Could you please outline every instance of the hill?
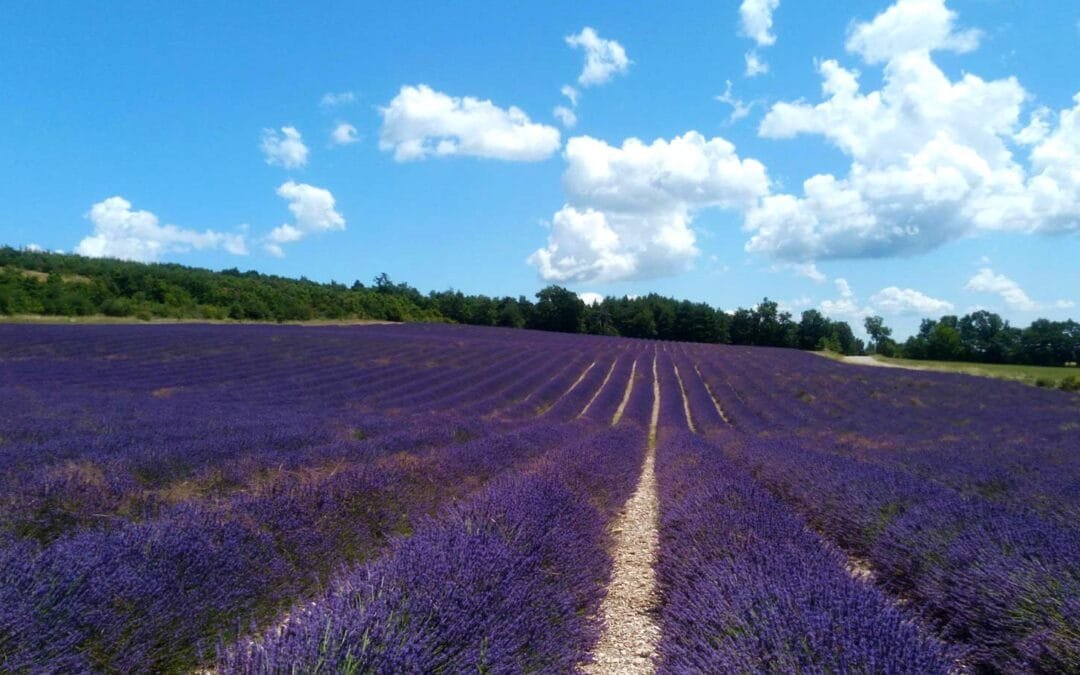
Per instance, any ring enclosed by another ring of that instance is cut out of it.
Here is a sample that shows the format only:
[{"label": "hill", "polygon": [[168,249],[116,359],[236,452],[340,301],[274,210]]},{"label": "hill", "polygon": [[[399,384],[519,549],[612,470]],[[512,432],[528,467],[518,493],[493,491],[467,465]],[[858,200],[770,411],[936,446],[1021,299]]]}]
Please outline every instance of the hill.
[{"label": "hill", "polygon": [[[867,351],[846,322],[832,320],[813,308],[803,311],[797,320],[766,297],[754,307],[726,311],[710,305],[656,295],[607,297],[597,304],[586,304],[573,291],[550,285],[537,293],[535,301],[526,297],[468,295],[451,289],[424,294],[406,283],[395,283],[384,272],[367,285],[358,280],[349,285],[283,277],[233,269],[215,271],[172,264],[150,264],[1,247],[0,252],[0,317],[95,317],[181,320],[295,322],[375,320],[402,322],[439,322],[675,341],[782,347],[826,351],[850,355]],[[1020,329],[992,312],[980,310],[967,315],[923,319],[918,333],[901,343],[893,341],[881,317],[867,317],[866,326],[872,339],[871,352],[910,359],[1046,366],[1074,365],[1080,358],[1080,323],[1039,319]]]}]

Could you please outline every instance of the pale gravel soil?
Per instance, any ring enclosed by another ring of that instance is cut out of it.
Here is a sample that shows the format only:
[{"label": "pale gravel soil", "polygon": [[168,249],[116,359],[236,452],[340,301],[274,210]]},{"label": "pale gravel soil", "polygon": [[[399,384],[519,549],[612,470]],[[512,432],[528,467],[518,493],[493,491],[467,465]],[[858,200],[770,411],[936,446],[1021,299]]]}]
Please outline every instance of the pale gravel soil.
[{"label": "pale gravel soil", "polygon": [[660,633],[655,614],[659,600],[654,569],[659,541],[658,531],[659,509],[655,472],[655,437],[659,411],[659,387],[655,354],[653,368],[653,386],[654,398],[647,451],[637,487],[611,529],[615,539],[613,575],[600,611],[605,626],[592,655],[592,662],[584,666],[585,672],[595,674],[655,673],[655,655]]},{"label": "pale gravel soil", "polygon": [[596,364],[595,359],[580,375],[575,381],[556,402],[557,403],[574,391]]},{"label": "pale gravel soil", "polygon": [[693,433],[696,433],[691,414],[689,402],[681,376],[677,366],[672,363],[672,366],[681,392],[683,403],[684,413],[689,430]]},{"label": "pale gravel soil", "polygon": [[636,373],[636,366],[637,362],[636,359],[632,365],[632,369],[629,377],[622,401],[616,411],[611,422],[612,426],[618,424],[628,403],[633,387],[634,378]]},{"label": "pale gravel soil", "polygon": [[607,385],[618,362],[618,357],[612,363],[602,383],[584,407],[577,417],[579,418],[585,415],[593,403]]},{"label": "pale gravel soil", "polygon": [[726,424],[731,425],[731,422],[713,392],[711,388],[702,375],[696,363],[694,365],[695,372],[709,396],[718,414]]},{"label": "pale gravel soil", "polygon": [[901,365],[880,361],[870,356],[843,356],[843,362],[859,365],[864,365],[888,368],[893,368],[913,370],[926,370],[925,368],[914,366]]}]

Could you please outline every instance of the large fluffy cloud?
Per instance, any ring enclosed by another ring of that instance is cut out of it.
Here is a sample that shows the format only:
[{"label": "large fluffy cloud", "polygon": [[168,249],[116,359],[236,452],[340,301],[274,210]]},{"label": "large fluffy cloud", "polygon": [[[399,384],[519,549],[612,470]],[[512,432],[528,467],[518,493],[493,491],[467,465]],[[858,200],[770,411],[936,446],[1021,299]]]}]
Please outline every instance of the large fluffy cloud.
[{"label": "large fluffy cloud", "polygon": [[221,248],[232,254],[242,255],[248,253],[243,234],[232,234],[207,230],[200,232],[168,224],[162,225],[156,215],[149,211],[132,209],[132,204],[121,196],[113,196],[93,205],[87,215],[93,226],[93,233],[80,241],[75,250],[78,254],[91,257],[108,257],[147,262],[157,261],[165,253]]},{"label": "large fluffy cloud", "polygon": [[698,253],[695,235],[690,226],[695,211],[707,207],[747,208],[768,191],[768,179],[764,166],[756,160],[740,158],[731,143],[720,137],[709,139],[693,131],[670,140],[658,139],[648,144],[632,137],[618,147],[584,135],[568,140],[565,152],[567,166],[563,179],[569,202],[552,219],[547,246],[535,252],[529,259],[544,279],[558,282],[607,281],[648,278],[683,271]]},{"label": "large fluffy cloud", "polygon": [[[938,0],[902,0],[869,23],[854,26],[847,46],[870,63],[885,61],[882,89],[863,93],[858,72],[830,59],[819,64],[823,95],[821,103],[783,102],[775,104],[761,122],[759,132],[764,138],[783,139],[802,134],[822,135],[852,159],[850,170],[844,178],[822,173],[804,181],[802,195],[772,194],[746,215],[746,227],[753,233],[746,249],[789,260],[884,256],[922,252],[954,239],[981,231],[1064,232],[1080,228],[1080,102],[1055,117],[1042,110],[1026,128],[1021,125],[1021,110],[1028,95],[1014,77],[989,81],[968,73],[953,82],[933,62],[931,52],[938,49],[967,50],[977,45],[977,33],[955,31],[954,15]],[[1019,138],[1031,146],[1028,167],[1015,154]]]},{"label": "large fluffy cloud", "polygon": [[346,221],[335,207],[335,199],[329,190],[305,184],[288,181],[277,188],[277,194],[289,202],[288,209],[292,212],[294,222],[283,224],[273,229],[267,237],[264,247],[267,252],[279,257],[284,255],[283,245],[298,241],[312,234],[345,229]]},{"label": "large fluffy cloud", "polygon": [[281,127],[281,133],[271,129],[264,129],[262,134],[261,147],[267,164],[282,166],[286,168],[298,168],[306,165],[308,158],[309,150],[302,140],[300,132],[292,126]]},{"label": "large fluffy cloud", "polygon": [[560,133],[556,128],[532,122],[522,110],[512,106],[507,109],[499,108],[490,101],[467,97],[452,97],[423,84],[416,86],[403,86],[397,96],[380,110],[383,120],[379,145],[381,150],[393,152],[397,162],[458,155],[517,161],[536,161],[548,158],[560,148]]},{"label": "large fluffy cloud", "polygon": [[609,81],[614,75],[626,73],[631,62],[621,44],[614,40],[601,38],[593,28],[585,27],[580,33],[565,37],[567,45],[585,50],[585,62],[581,73],[578,78],[578,83],[583,87],[600,85]]},{"label": "large fluffy cloud", "polygon": [[653,214],[633,214],[602,211],[565,205],[552,219],[547,246],[534,252],[529,259],[545,280],[559,282],[609,281],[660,276],[684,271],[697,253],[694,234],[688,227],[688,217],[685,211]]}]

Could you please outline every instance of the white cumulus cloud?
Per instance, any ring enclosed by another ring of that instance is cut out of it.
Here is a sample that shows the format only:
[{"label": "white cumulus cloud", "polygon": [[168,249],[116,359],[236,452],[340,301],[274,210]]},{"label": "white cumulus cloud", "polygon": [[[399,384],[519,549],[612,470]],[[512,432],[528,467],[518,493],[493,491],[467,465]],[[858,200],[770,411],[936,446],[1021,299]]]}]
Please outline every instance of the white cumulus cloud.
[{"label": "white cumulus cloud", "polygon": [[567,166],[562,180],[569,200],[552,219],[547,246],[534,252],[529,259],[545,280],[562,282],[609,281],[655,277],[684,271],[697,255],[696,238],[691,226],[694,211],[709,207],[746,208],[769,190],[765,167],[756,160],[739,158],[732,143],[720,137],[709,139],[692,130],[670,140],[658,139],[649,144],[631,137],[619,148],[585,135],[568,140],[565,153]]},{"label": "white cumulus cloud", "polygon": [[[1026,133],[1021,130],[1020,113],[1028,94],[1014,77],[988,81],[968,72],[953,82],[932,60],[931,50],[975,47],[976,33],[955,31],[953,14],[941,2],[900,1],[869,23],[856,25],[848,45],[870,62],[886,59],[882,89],[862,92],[858,72],[829,59],[819,64],[823,96],[821,103],[783,102],[773,105],[758,127],[762,138],[785,139],[804,133],[824,136],[852,160],[847,176],[819,174],[804,180],[801,194],[772,194],[746,215],[745,226],[752,234],[746,249],[782,259],[803,261],[832,258],[876,257],[920,253],[955,239],[983,231],[1064,232],[1080,230],[1080,94],[1074,107],[1056,114],[1038,113]],[[1027,166],[1012,153],[1017,135],[1031,144]]]},{"label": "white cumulus cloud", "polygon": [[460,155],[515,161],[539,161],[549,157],[560,148],[560,134],[557,128],[533,122],[517,107],[499,108],[490,101],[469,97],[452,97],[423,84],[416,86],[403,86],[398,94],[387,106],[380,109],[383,120],[379,145],[380,149],[394,152],[395,161],[406,161]]},{"label": "white cumulus cloud", "polygon": [[579,48],[585,50],[585,63],[578,79],[579,86],[586,87],[600,85],[609,81],[614,75],[626,73],[631,63],[622,45],[615,40],[603,39],[592,27],[585,27],[580,33],[565,37],[566,43],[574,48]]},{"label": "white cumulus cloud", "polygon": [[1010,309],[1022,311],[1036,311],[1044,306],[1032,299],[1016,281],[1002,274],[996,273],[990,268],[985,267],[980,269],[964,286],[964,290],[972,292],[998,295]]},{"label": "white cumulus cloud", "polygon": [[93,226],[93,233],[80,241],[75,250],[78,254],[90,257],[106,257],[145,262],[155,262],[167,253],[221,248],[232,254],[243,255],[247,253],[247,246],[243,235],[206,230],[201,232],[168,224],[162,225],[156,215],[149,211],[132,209],[132,204],[121,196],[113,196],[93,205],[87,215]]},{"label": "white cumulus cloud", "polygon": [[773,22],[772,17],[773,12],[780,4],[779,0],[743,0],[739,8],[741,27],[742,34],[752,39],[760,46],[769,46],[775,44],[776,38],[771,32]]},{"label": "white cumulus cloud", "polygon": [[890,286],[882,289],[871,296],[868,303],[863,303],[845,278],[835,278],[834,283],[837,290],[837,297],[824,300],[818,304],[819,311],[835,319],[849,321],[853,328],[860,329],[865,317],[881,314],[895,315],[939,316],[944,313],[954,311],[954,305],[947,301],[931,297],[915,289]]},{"label": "white cumulus cloud", "polygon": [[912,314],[926,316],[937,316],[954,310],[954,305],[947,301],[934,298],[914,289],[891,286],[882,289],[872,296],[870,300],[873,306],[883,313],[896,315],[903,314]]},{"label": "white cumulus cloud", "polygon": [[760,55],[759,50],[772,45],[776,43],[776,37],[771,31],[773,23],[772,15],[779,5],[779,0],[743,0],[739,7],[740,21],[740,33],[754,41],[757,46],[744,55],[745,65],[744,76],[749,77],[754,77],[769,72],[768,64]]},{"label": "white cumulus cloud", "polygon": [[262,134],[261,147],[267,164],[282,166],[289,169],[302,167],[307,164],[309,150],[302,140],[301,133],[293,126],[283,126],[280,135],[277,131],[270,129],[264,129]]},{"label": "white cumulus cloud", "polygon": [[293,243],[310,235],[324,232],[345,230],[346,221],[335,207],[335,200],[330,190],[288,180],[276,189],[277,194],[288,202],[288,208],[293,214],[294,223],[285,223],[273,229],[266,238],[264,249],[273,255],[280,257],[284,255],[283,244]]},{"label": "white cumulus cloud", "polygon": [[337,124],[331,133],[331,144],[339,146],[355,143],[360,140],[356,127],[348,123],[342,122]]},{"label": "white cumulus cloud", "polygon": [[529,262],[537,267],[541,277],[550,281],[575,281],[610,280],[630,277],[636,270],[636,260],[633,252],[625,250],[627,245],[621,240],[620,235],[609,222],[605,213],[591,209],[581,211],[567,204],[553,216],[547,248],[536,250],[529,258]]},{"label": "white cumulus cloud", "polygon": [[846,44],[847,49],[862,56],[867,63],[881,63],[910,52],[927,53],[934,50],[944,50],[962,53],[972,51],[978,47],[981,32],[975,29],[956,31],[956,13],[946,8],[944,0],[899,0],[869,22],[856,24],[849,35]]},{"label": "white cumulus cloud", "polygon": [[710,206],[737,207],[750,205],[769,189],[765,167],[757,160],[740,158],[732,143],[721,137],[706,138],[698,132],[690,131],[671,140],[657,139],[648,144],[636,138],[626,139],[619,148],[588,136],[578,136],[569,140],[565,151],[567,166],[563,181],[574,203],[584,203],[609,210],[639,213],[647,211],[668,210],[674,206],[703,207]]},{"label": "white cumulus cloud", "polygon": [[602,294],[594,292],[582,292],[577,294],[579,298],[587,305],[597,305],[601,304],[605,297]]}]

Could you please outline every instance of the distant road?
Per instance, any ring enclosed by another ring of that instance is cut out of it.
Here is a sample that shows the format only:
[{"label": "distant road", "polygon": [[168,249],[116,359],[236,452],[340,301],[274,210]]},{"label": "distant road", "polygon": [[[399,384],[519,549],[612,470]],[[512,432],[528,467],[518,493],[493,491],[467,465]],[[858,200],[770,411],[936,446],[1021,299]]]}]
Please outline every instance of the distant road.
[{"label": "distant road", "polygon": [[859,356],[846,356],[842,357],[843,362],[849,363],[889,368],[900,368],[914,370],[926,370],[926,368],[915,366],[902,365],[878,360],[871,356]]}]

